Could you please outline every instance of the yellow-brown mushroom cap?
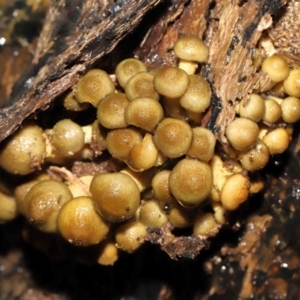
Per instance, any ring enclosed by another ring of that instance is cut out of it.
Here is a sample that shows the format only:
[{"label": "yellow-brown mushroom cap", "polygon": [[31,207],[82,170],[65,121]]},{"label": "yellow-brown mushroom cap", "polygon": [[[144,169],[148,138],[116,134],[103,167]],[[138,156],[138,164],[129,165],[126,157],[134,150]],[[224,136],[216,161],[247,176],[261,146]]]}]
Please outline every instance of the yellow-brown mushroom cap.
[{"label": "yellow-brown mushroom cap", "polygon": [[283,153],[288,147],[290,141],[290,137],[286,130],[283,128],[276,128],[265,135],[262,140],[263,142],[267,147],[271,155]]},{"label": "yellow-brown mushroom cap", "polygon": [[203,112],[209,107],[211,100],[211,90],[210,86],[206,80],[202,77],[198,75],[189,75],[189,79],[190,79],[188,87],[184,94],[180,97],[180,105],[187,110],[193,112],[199,113]]},{"label": "yellow-brown mushroom cap", "polygon": [[155,197],[159,202],[167,204],[171,204],[174,202],[174,198],[171,193],[170,191],[169,184],[169,178],[171,171],[169,170],[163,170],[159,172],[153,177],[152,182],[153,193]]},{"label": "yellow-brown mushroom cap", "polygon": [[99,214],[105,219],[109,221],[116,222],[123,221],[133,216],[139,206],[140,202],[140,193],[139,189],[137,185],[131,177],[123,173],[118,172],[116,173],[104,173],[96,175],[93,179],[90,186],[90,191],[92,195],[94,202],[95,207]]},{"label": "yellow-brown mushroom cap", "polygon": [[107,96],[101,100],[98,106],[97,111],[97,118],[100,124],[106,128],[113,129],[119,128],[123,128],[127,126],[124,115],[125,110],[129,103],[129,101],[124,93],[114,93]]},{"label": "yellow-brown mushroom cap", "polygon": [[199,215],[196,218],[193,228],[193,234],[208,237],[214,236],[218,231],[219,230],[219,226],[215,219],[213,214],[211,213],[203,213]]},{"label": "yellow-brown mushroom cap", "polygon": [[180,97],[184,94],[188,87],[189,83],[189,78],[188,74],[184,71],[178,68],[174,67],[165,67],[158,71],[154,77],[154,81],[153,81],[155,89],[158,93],[164,96],[171,98],[175,98]]},{"label": "yellow-brown mushroom cap", "polygon": [[283,86],[284,84],[284,91],[290,96],[296,97],[300,97],[300,69],[294,69],[290,71],[288,76],[284,81]]},{"label": "yellow-brown mushroom cap", "polygon": [[258,125],[254,121],[244,118],[237,118],[234,120],[227,126],[226,131],[226,136],[230,143],[235,149],[240,151],[244,151],[252,147],[256,142],[258,138],[259,133],[259,129]]},{"label": "yellow-brown mushroom cap", "polygon": [[273,55],[266,58],[263,62],[261,67],[262,71],[268,75],[273,82],[279,82],[284,80],[288,77],[289,71],[289,67],[285,59],[279,55],[277,54],[273,54]]},{"label": "yellow-brown mushroom cap", "polygon": [[67,241],[77,246],[88,246],[92,245],[97,244],[105,238],[109,230],[109,226],[94,209],[93,204],[92,198],[84,196],[74,198],[65,204],[60,211],[57,220],[58,230]]},{"label": "yellow-brown mushroom cap", "polygon": [[133,58],[129,58],[122,61],[117,65],[115,72],[116,76],[121,87],[125,88],[125,86],[127,82],[131,77],[140,72],[146,72],[147,68],[143,62],[137,59]]},{"label": "yellow-brown mushroom cap", "polygon": [[127,97],[129,100],[133,100],[137,98],[146,98],[144,97],[152,98],[156,100],[159,100],[159,95],[154,88],[153,79],[154,81],[154,76],[152,73],[148,72],[139,72],[133,76],[129,79],[125,86],[125,93]]},{"label": "yellow-brown mushroom cap", "polygon": [[280,118],[282,114],[282,112],[281,107],[279,103],[273,99],[265,99],[265,111],[264,115],[262,119],[265,123],[270,124],[272,124],[278,121]]},{"label": "yellow-brown mushroom cap", "polygon": [[146,98],[138,98],[130,102],[126,108],[124,113],[125,119],[127,124],[135,126],[146,130],[150,132],[154,130],[157,125],[162,119],[164,115],[163,109],[160,103],[154,99],[145,97]]},{"label": "yellow-brown mushroom cap", "polygon": [[27,124],[18,130],[11,136],[7,140],[3,142],[0,151],[0,166],[8,172],[14,174],[26,175],[40,168],[43,161],[46,149],[45,141],[42,130],[39,126],[31,124]]},{"label": "yellow-brown mushroom cap", "polygon": [[239,104],[239,113],[241,117],[250,119],[251,120],[255,122],[256,122],[260,121],[263,117],[265,113],[265,103],[264,99],[257,94],[250,94],[249,96],[242,99]]},{"label": "yellow-brown mushroom cap", "polygon": [[168,157],[173,158],[179,157],[187,153],[190,147],[192,141],[193,133],[192,129],[189,124],[183,121],[177,119],[171,118],[165,118],[157,127],[154,134],[154,142],[159,149],[160,149],[162,153]]},{"label": "yellow-brown mushroom cap", "polygon": [[213,184],[213,179],[212,172],[210,166],[206,162],[202,162],[195,159],[185,158],[178,162],[173,169],[170,174],[169,181],[170,190],[180,204],[186,207],[194,207],[200,204],[209,194],[212,188]]},{"label": "yellow-brown mushroom cap", "polygon": [[114,93],[115,89],[115,85],[109,76],[105,71],[98,69],[93,69],[88,72],[78,81],[75,96],[78,102],[82,103],[86,102],[90,103],[95,107],[97,107],[101,99],[105,97],[106,95]]},{"label": "yellow-brown mushroom cap", "polygon": [[192,35],[189,35],[181,37],[175,42],[173,50],[178,58],[190,61],[203,62],[207,61],[208,55],[208,48],[204,43],[198,36]]},{"label": "yellow-brown mushroom cap", "polygon": [[295,123],[300,120],[300,99],[296,97],[287,97],[281,102],[282,118],[284,122],[291,123]]}]

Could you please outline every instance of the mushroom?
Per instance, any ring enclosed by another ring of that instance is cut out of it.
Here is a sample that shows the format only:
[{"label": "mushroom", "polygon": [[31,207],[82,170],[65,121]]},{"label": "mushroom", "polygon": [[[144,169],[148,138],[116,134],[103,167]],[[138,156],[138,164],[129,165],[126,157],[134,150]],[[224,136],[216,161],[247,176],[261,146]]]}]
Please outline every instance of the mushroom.
[{"label": "mushroom", "polygon": [[118,260],[119,256],[119,251],[116,245],[114,240],[110,238],[103,240],[100,245],[99,254],[97,260],[97,262],[101,265],[107,266],[110,265],[112,266]]},{"label": "mushroom", "polygon": [[245,118],[236,118],[228,125],[225,132],[227,138],[230,143],[235,149],[240,151],[244,151],[252,147],[256,142],[258,138],[259,132],[259,128],[257,124],[253,121]]},{"label": "mushroom", "polygon": [[269,132],[263,137],[262,141],[267,147],[271,155],[278,154],[279,154],[285,151],[288,147],[290,141],[290,137],[286,130],[283,128],[277,128]]},{"label": "mushroom", "polygon": [[208,58],[208,47],[204,43],[198,36],[192,35],[187,35],[181,37],[175,42],[173,50],[174,50],[175,54],[180,60],[178,66],[184,70],[189,74],[193,74],[197,68],[197,64],[194,62],[206,62]]},{"label": "mushroom", "polygon": [[143,62],[137,59],[133,58],[129,58],[129,59],[122,60],[117,66],[115,70],[115,73],[118,81],[121,87],[125,88],[127,82],[131,77],[140,72],[146,72],[147,68]]},{"label": "mushroom", "polygon": [[148,98],[152,98],[156,100],[159,100],[159,95],[155,89],[154,88],[153,79],[154,81],[154,76],[152,73],[148,72],[139,72],[133,76],[129,79],[125,86],[125,93],[127,97],[129,100],[133,100],[137,98],[142,98],[146,97]]},{"label": "mushroom", "polygon": [[134,180],[128,175],[124,173],[116,172],[118,173],[102,173],[95,175],[90,185],[90,189],[93,199],[95,208],[100,215],[106,220],[113,222],[118,222],[126,220],[134,215],[140,204],[140,192],[138,187]]},{"label": "mushroom", "polygon": [[72,199],[72,194],[65,183],[54,180],[43,180],[34,185],[30,190],[25,197],[24,202],[24,213],[29,222],[37,228],[42,231],[47,232],[57,232],[57,218],[60,210],[65,203]]},{"label": "mushroom", "polygon": [[263,121],[268,124],[272,124],[276,122],[281,118],[282,112],[281,107],[279,103],[273,99],[269,98],[265,99],[265,112],[262,118]]},{"label": "mushroom", "polygon": [[255,122],[259,122],[263,117],[265,113],[265,103],[264,99],[257,94],[250,94],[239,102],[238,108],[238,112],[240,116],[241,117],[249,119]]},{"label": "mushroom", "polygon": [[248,177],[240,173],[237,173],[232,175],[227,178],[221,192],[220,197],[221,202],[223,207],[227,210],[231,211],[237,209],[240,205],[242,203],[248,199],[250,187],[250,181]]},{"label": "mushroom", "polygon": [[268,75],[270,79],[274,82],[279,82],[284,80],[288,77],[290,69],[285,59],[279,55],[278,54],[274,54],[264,59],[263,64],[262,62],[261,70]]},{"label": "mushroom", "polygon": [[213,214],[211,213],[202,213],[197,216],[193,227],[193,234],[202,236],[207,237],[215,236],[218,232],[220,227],[216,221]]},{"label": "mushroom", "polygon": [[107,96],[101,100],[98,106],[97,111],[97,118],[99,122],[103,127],[111,129],[121,128],[125,128],[127,125],[124,115],[125,110],[129,103],[129,101],[124,93],[114,93]]},{"label": "mushroom", "polygon": [[46,146],[45,139],[42,129],[38,126],[33,124],[26,124],[20,128],[1,145],[0,154],[0,166],[8,172],[13,174],[24,175],[31,173],[36,170],[40,169],[43,162],[46,150]]},{"label": "mushroom", "polygon": [[168,219],[166,215],[162,209],[161,208],[158,202],[154,200],[149,200],[144,203],[141,207],[139,214],[139,221],[145,225],[148,229],[153,229],[160,228],[164,226],[168,223]]},{"label": "mushroom", "polygon": [[97,107],[101,99],[102,99],[106,96],[115,92],[115,86],[113,82],[109,76],[105,71],[98,69],[92,69],[85,74],[77,83],[76,88],[75,96],[79,103],[83,103],[87,102],[91,104],[95,107]]},{"label": "mushroom", "polygon": [[282,117],[283,121],[289,123],[295,123],[300,120],[300,99],[296,97],[290,97],[292,96],[285,98],[281,103]]},{"label": "mushroom", "polygon": [[135,251],[142,245],[147,234],[147,231],[145,225],[138,221],[130,221],[116,228],[115,234],[116,244],[118,248],[124,251],[131,253]]},{"label": "mushroom", "polygon": [[209,107],[211,100],[211,95],[212,95],[210,86],[206,80],[202,77],[198,75],[189,75],[189,84],[186,91],[179,99],[180,105],[188,111],[196,113],[201,113],[205,111]]},{"label": "mushroom", "polygon": [[109,230],[109,226],[107,222],[105,222],[95,210],[93,204],[92,198],[85,196],[74,198],[66,203],[61,209],[58,215],[57,220],[57,224],[58,230],[61,234],[68,242],[77,246],[88,246],[97,244],[103,240],[106,236]]},{"label": "mushroom", "polygon": [[155,131],[153,139],[156,146],[160,149],[163,154],[170,158],[174,158],[179,157],[187,153],[190,147],[192,141],[193,133],[192,129],[189,124],[181,120],[176,119],[172,118],[164,118],[161,122],[157,127]]},{"label": "mushroom", "polygon": [[152,98],[148,98],[144,97],[145,98],[138,98],[130,102],[126,108],[124,113],[125,115],[125,120],[128,125],[133,125],[140,128],[144,129],[150,132],[152,132],[160,121],[163,119],[164,113],[163,109],[160,103],[156,100]]},{"label": "mushroom", "polygon": [[152,180],[152,186],[153,192],[155,199],[157,199],[162,206],[168,206],[166,207],[172,206],[175,200],[173,195],[171,193],[169,186],[169,178],[171,171],[169,170],[161,170],[160,172],[156,173]]},{"label": "mushroom", "polygon": [[169,177],[169,181],[170,191],[181,205],[185,207],[194,207],[198,205],[205,200],[211,191],[213,184],[213,177],[212,172],[210,166],[206,162],[202,162],[195,159],[188,158],[184,158],[177,163],[171,172]]},{"label": "mushroom", "polygon": [[175,202],[174,205],[172,205],[167,214],[169,222],[176,228],[184,228],[191,227],[193,224],[195,219],[196,213],[197,212],[193,209],[186,208],[179,204],[180,203]]},{"label": "mushroom", "polygon": [[296,97],[300,97],[300,69],[294,69],[290,71],[288,77],[285,79],[283,84],[285,93],[286,93],[290,96]]},{"label": "mushroom", "polygon": [[165,67],[158,71],[154,78],[153,84],[156,91],[160,94],[167,97],[172,98],[176,98],[180,97],[184,94],[188,87],[190,80],[188,74],[184,71],[178,68],[174,67]]}]

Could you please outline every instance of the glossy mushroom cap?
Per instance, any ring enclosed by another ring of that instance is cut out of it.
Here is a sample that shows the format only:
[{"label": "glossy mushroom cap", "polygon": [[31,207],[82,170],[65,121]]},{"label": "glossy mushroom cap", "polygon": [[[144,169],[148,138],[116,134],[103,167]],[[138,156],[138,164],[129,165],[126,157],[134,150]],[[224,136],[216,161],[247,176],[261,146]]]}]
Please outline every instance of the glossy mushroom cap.
[{"label": "glossy mushroom cap", "polygon": [[31,124],[27,124],[20,128],[2,144],[0,151],[0,166],[8,172],[14,174],[25,175],[30,173],[40,168],[43,162],[46,149],[45,141],[42,130],[39,126]]},{"label": "glossy mushroom cap", "polygon": [[291,123],[295,123],[300,120],[300,102],[299,98],[293,97],[287,97],[281,102],[282,118],[284,122]]},{"label": "glossy mushroom cap", "polygon": [[279,154],[285,151],[288,147],[290,141],[290,137],[286,130],[283,128],[276,128],[265,135],[262,140],[263,142],[267,147],[271,155],[278,154]]},{"label": "glossy mushroom cap", "polygon": [[160,203],[167,204],[173,204],[175,199],[174,200],[174,196],[171,193],[169,186],[169,178],[171,171],[169,170],[163,170],[157,173],[156,173],[152,180],[152,187],[154,196]]},{"label": "glossy mushroom cap", "polygon": [[190,148],[187,153],[188,156],[199,159],[200,160],[208,162],[213,156],[215,150],[216,140],[216,139],[213,133],[209,130],[205,128],[201,127],[195,127],[191,130],[193,130],[193,137],[192,142]]},{"label": "glossy mushroom cap", "polygon": [[201,113],[205,111],[209,106],[211,101],[211,90],[210,86],[206,80],[202,77],[198,75],[189,75],[189,80],[190,78],[189,84],[186,91],[185,92],[180,98],[180,105],[188,111],[194,112],[197,113]]},{"label": "glossy mushroom cap", "polygon": [[88,72],[79,80],[77,84],[75,96],[79,103],[83,103],[87,102],[92,104],[95,107],[97,107],[101,99],[110,94],[114,93],[115,89],[115,85],[109,76],[105,71],[98,69],[93,69]]},{"label": "glossy mushroom cap", "polygon": [[205,213],[201,214],[197,217],[196,218],[193,228],[193,234],[208,237],[213,236],[218,232],[219,228],[219,226],[215,219],[213,214],[211,213]]},{"label": "glossy mushroom cap", "polygon": [[58,181],[52,180],[43,180],[33,186],[25,197],[24,202],[24,209],[25,215],[30,223],[42,231],[49,232],[57,232],[57,219],[59,212],[63,205],[73,198],[72,193],[64,183]]},{"label": "glossy mushroom cap", "polygon": [[265,123],[270,124],[272,124],[276,122],[281,118],[282,112],[281,107],[279,103],[273,99],[265,99],[265,112],[262,119]]},{"label": "glossy mushroom cap", "polygon": [[203,62],[207,61],[208,55],[208,48],[201,39],[197,36],[192,35],[189,35],[181,37],[175,42],[173,50],[178,58],[190,61]]},{"label": "glossy mushroom cap", "polygon": [[61,155],[66,156],[70,156],[82,149],[84,145],[84,133],[81,127],[70,119],[63,119],[55,124],[51,136],[51,142],[54,147]]},{"label": "glossy mushroom cap", "polygon": [[107,96],[101,100],[98,106],[97,111],[97,118],[99,122],[103,127],[111,129],[122,128],[127,126],[124,115],[125,110],[129,103],[129,101],[124,93],[115,93]]},{"label": "glossy mushroom cap", "polygon": [[125,86],[127,82],[131,77],[140,72],[146,72],[147,68],[143,62],[137,59],[133,58],[129,58],[122,61],[117,65],[115,72],[118,81],[121,87],[125,88]]},{"label": "glossy mushroom cap", "polygon": [[125,110],[125,119],[127,124],[135,126],[146,130],[152,132],[161,120],[163,119],[164,113],[163,109],[160,103],[156,100],[152,98],[137,98],[129,103]]},{"label": "glossy mushroom cap", "polygon": [[264,99],[257,94],[250,94],[249,96],[242,99],[239,104],[239,113],[240,117],[246,118],[251,120],[255,122],[259,122],[263,117],[265,113],[265,103]]},{"label": "glossy mushroom cap", "polygon": [[93,179],[90,186],[90,191],[92,195],[94,202],[95,208],[100,215],[106,220],[113,222],[117,222],[126,220],[133,216],[140,204],[140,193],[139,189],[137,185],[131,177],[126,174],[118,172],[119,173],[104,173],[96,175]]},{"label": "glossy mushroom cap", "polygon": [[147,234],[147,230],[145,226],[141,222],[135,221],[130,221],[120,226],[116,229],[115,234],[116,244],[118,248],[124,251],[131,253],[138,249],[143,243],[145,238]]},{"label": "glossy mushroom cap", "polygon": [[274,54],[271,56],[266,58],[263,62],[261,67],[262,71],[268,75],[273,82],[279,82],[284,80],[288,77],[290,69],[285,59],[279,55],[278,54]]},{"label": "glossy mushroom cap", "polygon": [[226,136],[230,143],[235,149],[240,151],[244,151],[252,147],[256,142],[258,138],[259,133],[259,129],[258,125],[254,121],[244,118],[237,118],[234,120],[227,126],[226,131]]},{"label": "glossy mushroom cap", "polygon": [[105,238],[109,230],[109,226],[107,222],[105,222],[95,210],[93,206],[93,202],[92,198],[84,196],[74,198],[65,204],[60,211],[58,215],[57,222],[58,230],[67,241],[77,246],[88,246],[92,245],[97,244]]},{"label": "glossy mushroom cap", "polygon": [[127,97],[129,100],[133,100],[137,98],[142,98],[146,97],[148,98],[152,98],[156,100],[159,100],[159,95],[155,89],[154,88],[153,79],[154,81],[154,76],[152,73],[148,72],[139,72],[133,76],[129,79],[125,86],[125,93]]},{"label": "glossy mushroom cap", "polygon": [[177,163],[173,169],[170,174],[169,180],[169,184],[171,193],[175,196],[179,203],[185,207],[194,207],[198,205],[205,200],[205,199],[209,194],[212,188],[213,184],[213,177],[212,172],[210,166],[206,162],[202,162],[195,159],[186,158],[181,160]]},{"label": "glossy mushroom cap", "polygon": [[165,118],[157,127],[154,134],[154,142],[156,146],[160,149],[163,154],[170,158],[174,158],[179,157],[187,153],[190,147],[192,141],[193,133],[192,129],[189,124],[183,121],[177,119],[171,118]]},{"label": "glossy mushroom cap", "polygon": [[283,84],[285,93],[286,93],[290,96],[296,97],[300,97],[300,70],[298,69],[294,69],[290,71],[288,77],[285,79]]},{"label": "glossy mushroom cap", "polygon": [[117,129],[110,131],[107,135],[107,148],[109,152],[112,156],[116,158],[124,161],[128,160],[130,151],[133,147],[141,142],[143,138],[142,134],[137,129],[131,128],[125,128],[123,129]]},{"label": "glossy mushroom cap", "polygon": [[180,97],[184,94],[188,87],[190,80],[188,74],[184,71],[178,68],[174,67],[165,67],[157,72],[157,73],[154,77],[154,81],[153,81],[155,89],[158,93],[164,96],[171,98],[176,98]]}]

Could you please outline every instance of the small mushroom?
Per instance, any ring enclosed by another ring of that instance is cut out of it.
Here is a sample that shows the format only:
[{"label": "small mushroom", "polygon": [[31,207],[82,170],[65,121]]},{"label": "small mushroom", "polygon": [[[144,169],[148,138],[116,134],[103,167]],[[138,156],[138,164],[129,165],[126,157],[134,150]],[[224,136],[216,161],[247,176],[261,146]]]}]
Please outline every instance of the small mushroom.
[{"label": "small mushroom", "polygon": [[281,107],[279,103],[273,99],[269,98],[265,99],[265,112],[262,119],[265,123],[269,124],[273,124],[278,121],[281,117],[282,113]]},{"label": "small mushroom", "polygon": [[279,82],[284,80],[288,77],[289,73],[290,70],[286,60],[284,58],[277,54],[273,54],[273,55],[266,58],[263,62],[261,67],[262,71],[268,75],[273,82]]},{"label": "small mushroom", "polygon": [[74,198],[66,203],[61,209],[59,213],[57,218],[57,222],[58,230],[61,234],[68,242],[77,246],[88,246],[97,244],[103,240],[106,236],[109,230],[109,226],[107,222],[105,222],[95,210],[93,206],[93,202],[92,198],[85,196]]},{"label": "small mushroom", "polygon": [[196,218],[193,228],[193,234],[202,236],[207,237],[215,236],[218,232],[219,230],[219,226],[215,219],[213,214],[211,213],[204,213],[202,214],[201,214],[197,217]]},{"label": "small mushroom", "polygon": [[102,99],[106,96],[115,92],[115,86],[113,82],[109,76],[105,71],[98,69],[92,69],[85,74],[77,83],[75,96],[79,103],[83,103],[87,102],[91,104],[95,107],[97,107],[101,99]]},{"label": "small mushroom", "polygon": [[295,123],[300,120],[300,99],[296,97],[287,97],[281,102],[282,118],[284,122],[291,123]]},{"label": "small mushroom", "polygon": [[238,112],[240,116],[241,117],[249,119],[255,122],[259,122],[263,117],[265,113],[265,103],[264,99],[257,94],[251,94],[241,100],[239,104],[239,110]]},{"label": "small mushroom", "polygon": [[290,137],[286,130],[283,128],[277,128],[269,132],[263,137],[262,141],[267,147],[271,155],[278,154],[279,154],[285,151],[288,147],[290,141]]},{"label": "small mushroom", "polygon": [[283,86],[284,84],[284,91],[290,96],[296,97],[300,97],[300,69],[294,69],[290,71],[288,76],[284,81]]},{"label": "small mushroom", "polygon": [[140,204],[140,192],[138,187],[134,180],[128,175],[123,173],[118,172],[116,173],[101,173],[95,176],[92,181],[90,187],[90,191],[92,195],[94,202],[95,208],[100,215],[106,220],[113,222],[117,222],[126,220],[133,216],[138,208]]}]

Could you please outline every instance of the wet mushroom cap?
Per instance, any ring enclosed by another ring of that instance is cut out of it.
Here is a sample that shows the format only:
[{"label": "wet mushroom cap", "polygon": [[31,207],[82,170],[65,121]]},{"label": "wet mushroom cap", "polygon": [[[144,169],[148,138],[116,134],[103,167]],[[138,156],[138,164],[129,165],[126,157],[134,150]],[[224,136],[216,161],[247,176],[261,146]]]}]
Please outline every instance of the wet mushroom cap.
[{"label": "wet mushroom cap", "polygon": [[204,43],[198,36],[192,35],[188,35],[186,36],[181,37],[175,42],[174,46],[173,50],[178,58],[186,60],[190,61],[203,62],[207,61],[208,55],[208,48]]},{"label": "wet mushroom cap", "polygon": [[285,93],[286,93],[290,96],[296,97],[300,97],[300,70],[298,69],[294,69],[290,71],[288,77],[284,80],[283,84]]},{"label": "wet mushroom cap", "polygon": [[74,198],[65,204],[60,211],[58,217],[57,222],[58,230],[66,240],[72,244],[79,246],[88,246],[92,245],[97,244],[103,240],[106,236],[109,230],[109,226],[107,222],[105,222],[95,210],[93,206],[93,200],[89,197],[83,196],[81,197]]},{"label": "wet mushroom cap", "polygon": [[75,96],[79,103],[83,103],[87,102],[91,104],[95,107],[97,107],[101,99],[110,94],[114,93],[115,89],[115,85],[109,76],[105,71],[98,69],[92,69],[85,74],[77,83]]},{"label": "wet mushroom cap", "polygon": [[174,67],[165,67],[157,72],[157,73],[154,77],[154,81],[153,81],[155,89],[158,93],[162,95],[167,97],[174,98],[180,97],[184,94],[188,87],[190,80],[188,74],[184,71],[178,68]]},{"label": "wet mushroom cap", "polygon": [[276,128],[265,135],[262,140],[263,142],[267,147],[271,155],[278,154],[279,154],[285,151],[288,147],[290,141],[290,137],[286,130],[283,128]]},{"label": "wet mushroom cap", "polygon": [[287,97],[281,102],[282,118],[284,122],[291,123],[295,123],[300,120],[300,102],[299,98],[295,97]]},{"label": "wet mushroom cap", "polygon": [[189,124],[183,121],[173,118],[164,118],[161,122],[157,127],[154,134],[154,142],[156,146],[160,149],[163,154],[170,158],[174,158],[179,157],[187,153],[190,147],[192,141],[193,133],[192,129]]},{"label": "wet mushroom cap", "polygon": [[264,115],[262,119],[265,123],[270,124],[272,124],[278,121],[280,118],[282,114],[282,112],[281,107],[279,103],[273,99],[265,99],[265,111]]},{"label": "wet mushroom cap", "polygon": [[8,172],[14,174],[25,175],[30,173],[40,168],[43,161],[46,149],[45,141],[42,130],[39,126],[31,124],[27,124],[19,129],[3,143],[0,152],[0,166]]},{"label": "wet mushroom cap", "polygon": [[104,173],[96,175],[93,179],[90,186],[90,191],[92,195],[94,202],[95,208],[100,215],[106,220],[113,222],[117,222],[126,220],[133,216],[138,208],[140,204],[140,193],[139,189],[137,185],[131,177],[123,173],[118,172],[116,173]]},{"label": "wet mushroom cap", "polygon": [[226,131],[226,136],[230,143],[235,149],[240,151],[244,151],[252,147],[256,142],[258,138],[259,133],[259,129],[258,125],[254,121],[244,118],[237,118],[231,122],[227,127],[225,133]]},{"label": "wet mushroom cap", "polygon": [[170,190],[180,204],[185,207],[194,207],[200,204],[208,196],[211,191],[213,184],[213,179],[212,172],[210,166],[206,162],[202,162],[195,159],[185,158],[178,162],[173,169],[170,174],[169,181]]},{"label": "wet mushroom cap", "polygon": [[279,55],[277,54],[273,54],[273,55],[266,58],[263,62],[261,67],[262,71],[268,75],[273,82],[279,82],[284,80],[288,77],[290,69],[285,59]]},{"label": "wet mushroom cap", "polygon": [[265,113],[265,103],[264,99],[257,94],[250,94],[249,96],[242,99],[239,104],[239,113],[241,117],[250,119],[251,120],[255,122],[259,122],[263,117]]}]

